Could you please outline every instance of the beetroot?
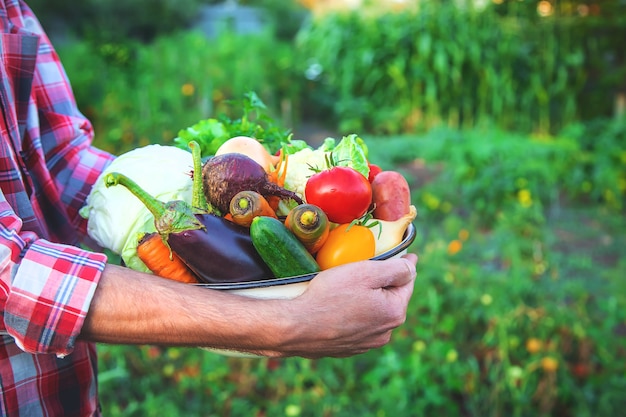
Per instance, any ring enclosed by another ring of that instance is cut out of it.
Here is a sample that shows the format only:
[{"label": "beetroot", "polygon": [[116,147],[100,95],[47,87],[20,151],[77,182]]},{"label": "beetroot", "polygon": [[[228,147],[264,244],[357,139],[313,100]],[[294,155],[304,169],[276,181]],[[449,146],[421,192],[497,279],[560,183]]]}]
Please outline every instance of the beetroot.
[{"label": "beetroot", "polygon": [[302,199],[295,193],[280,186],[270,181],[267,174],[261,165],[248,156],[238,153],[227,153],[212,157],[206,161],[202,169],[203,189],[207,202],[223,213],[228,213],[231,200],[239,191],[254,191],[265,197],[276,196],[282,199],[294,199],[299,205],[303,203]]}]

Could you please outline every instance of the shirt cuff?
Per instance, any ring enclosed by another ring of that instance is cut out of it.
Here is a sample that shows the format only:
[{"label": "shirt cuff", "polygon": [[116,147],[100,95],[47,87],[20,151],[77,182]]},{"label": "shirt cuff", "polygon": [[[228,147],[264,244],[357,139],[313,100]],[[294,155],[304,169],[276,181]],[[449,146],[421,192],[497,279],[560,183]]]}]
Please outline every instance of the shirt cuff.
[{"label": "shirt cuff", "polygon": [[57,244],[41,239],[34,242],[28,247],[12,282],[12,289],[7,299],[4,321],[8,332],[23,350],[30,353],[53,353],[61,357],[71,353],[81,329],[96,288],[107,261],[106,255],[87,251],[73,246]]}]

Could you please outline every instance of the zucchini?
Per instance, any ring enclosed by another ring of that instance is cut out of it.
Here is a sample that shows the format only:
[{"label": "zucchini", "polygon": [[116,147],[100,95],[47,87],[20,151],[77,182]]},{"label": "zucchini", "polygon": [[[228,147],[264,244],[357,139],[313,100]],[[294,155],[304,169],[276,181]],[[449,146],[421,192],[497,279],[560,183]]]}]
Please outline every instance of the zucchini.
[{"label": "zucchini", "polygon": [[296,276],[319,272],[320,270],[319,266],[313,257],[299,240],[287,228],[280,220],[266,216],[257,216],[253,220],[250,226],[250,234],[253,245],[261,257],[277,278]]}]

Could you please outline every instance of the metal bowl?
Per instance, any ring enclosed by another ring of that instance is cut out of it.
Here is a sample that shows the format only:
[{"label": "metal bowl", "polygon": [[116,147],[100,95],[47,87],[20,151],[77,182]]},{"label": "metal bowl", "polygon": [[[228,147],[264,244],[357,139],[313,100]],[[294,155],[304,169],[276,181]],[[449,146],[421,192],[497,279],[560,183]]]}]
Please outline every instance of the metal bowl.
[{"label": "metal bowl", "polygon": [[[293,298],[301,294],[306,288],[308,284],[318,273],[313,273],[304,275],[281,278],[276,278],[264,280],[229,283],[206,283],[192,284],[209,289],[222,290],[257,298]],[[408,248],[413,242],[416,236],[416,227],[411,223],[407,228],[403,240],[395,247],[387,251],[372,258],[374,260],[382,260],[400,256],[406,253]]]}]

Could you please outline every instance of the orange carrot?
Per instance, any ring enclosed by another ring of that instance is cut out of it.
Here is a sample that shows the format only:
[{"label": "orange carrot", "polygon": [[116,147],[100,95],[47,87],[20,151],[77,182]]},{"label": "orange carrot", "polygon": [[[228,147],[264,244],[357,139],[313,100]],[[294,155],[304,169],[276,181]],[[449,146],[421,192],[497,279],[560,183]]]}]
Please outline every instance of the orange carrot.
[{"label": "orange carrot", "polygon": [[329,236],[330,226],[327,216],[323,210],[317,206],[310,204],[302,204],[291,209],[285,219],[285,225],[296,237],[311,254],[316,254],[322,247]]},{"label": "orange carrot", "polygon": [[281,150],[279,158],[280,158],[273,171],[268,174],[269,181],[273,182],[279,186],[284,187],[286,177],[288,162],[288,155]]},{"label": "orange carrot", "polygon": [[232,221],[237,224],[247,227],[249,227],[253,219],[258,216],[265,216],[277,218],[277,215],[266,199],[260,194],[254,191],[246,190],[238,193],[232,198],[230,206],[230,213],[232,216]]},{"label": "orange carrot", "polygon": [[[268,180],[282,187],[284,187],[286,177],[288,161],[288,154],[284,153],[281,148],[279,158],[274,170],[268,174]],[[270,206],[274,211],[278,210],[278,206],[280,202],[281,198],[278,196],[268,196],[267,200]]]},{"label": "orange carrot", "polygon": [[186,283],[196,283],[200,282],[179,257],[166,246],[159,234],[155,232],[146,234],[141,238],[137,247],[137,254],[140,260],[156,275],[165,278]]},{"label": "orange carrot", "polygon": [[275,212],[278,210],[280,201],[281,201],[281,198],[277,196],[268,196],[266,200],[267,200],[269,205]]}]

